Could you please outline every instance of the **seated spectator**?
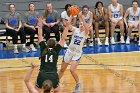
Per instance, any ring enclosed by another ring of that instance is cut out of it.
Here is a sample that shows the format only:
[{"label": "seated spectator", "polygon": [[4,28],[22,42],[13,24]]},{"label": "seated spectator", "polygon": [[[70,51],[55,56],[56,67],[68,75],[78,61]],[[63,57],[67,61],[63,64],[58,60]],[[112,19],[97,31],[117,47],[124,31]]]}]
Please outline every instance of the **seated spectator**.
[{"label": "seated spectator", "polygon": [[[140,38],[140,8],[138,6],[138,1],[134,0],[132,2],[132,7],[128,8],[124,16],[124,21],[126,25],[127,31],[127,35],[126,44],[130,44],[130,39],[132,31],[133,27],[134,28],[138,29],[139,35]],[[139,41],[138,45],[140,46],[140,39],[139,37]],[[126,19],[128,16],[128,24],[126,20]]]},{"label": "seated spectator", "polygon": [[[89,12],[89,7],[86,5],[85,4],[82,8],[82,11],[78,14],[83,15],[85,21],[88,25],[90,32],[90,42],[89,46],[93,46],[93,24],[92,26],[93,18],[93,14],[90,10]],[[82,22],[82,19],[79,17],[80,22]]]},{"label": "seated spectator", "polygon": [[24,29],[27,35],[28,33],[30,36],[30,47],[32,51],[37,51],[37,49],[35,49],[34,44],[34,37],[36,32],[37,34],[38,29],[37,22],[38,17],[39,19],[39,14],[36,10],[35,12],[35,5],[32,3],[30,3],[29,6],[29,11],[25,13],[24,20]]},{"label": "seated spectator", "polygon": [[[64,10],[61,14],[62,26],[62,28],[65,29],[66,25],[68,20],[71,15],[70,16],[70,11],[69,10],[72,5],[70,4],[66,4],[65,7],[65,12]],[[76,26],[76,17],[78,16],[73,17],[73,18],[72,22],[71,22],[73,26]],[[67,47],[67,44],[65,42],[64,47]]]},{"label": "seated spectator", "polygon": [[116,1],[118,0],[112,0],[112,5],[111,3],[108,7],[108,12],[110,21],[111,29],[111,44],[115,44],[114,35],[115,28],[118,24],[120,26],[121,38],[120,39],[121,43],[125,43],[124,38],[124,29],[123,14],[123,8],[122,4],[120,4]]},{"label": "seated spectator", "polygon": [[96,36],[95,40],[96,40],[98,45],[102,45],[102,44],[99,38],[99,28],[100,26],[104,26],[105,28],[105,38],[106,36],[105,41],[105,45],[109,45],[108,36],[109,38],[109,26],[108,19],[107,10],[103,7],[103,3],[99,1],[99,3],[98,1],[95,5],[95,9],[93,11],[93,17],[95,21],[94,23],[95,31],[95,38]]},{"label": "seated spectator", "polygon": [[26,52],[30,52],[29,51],[28,47],[27,49],[25,45],[26,41],[26,36],[25,32],[22,27],[22,24],[21,19],[22,19],[20,14],[19,13],[15,11],[15,5],[14,4],[10,4],[9,7],[10,12],[6,15],[6,20],[5,18],[6,26],[6,34],[12,37],[12,39],[14,46],[14,53],[19,53],[17,47],[18,35],[19,33],[22,45],[22,51]]},{"label": "seated spectator", "polygon": [[43,29],[44,35],[45,33],[46,43],[50,38],[50,33],[53,32],[55,33],[56,41],[59,41],[60,39],[59,26],[58,25],[60,21],[60,16],[59,16],[57,11],[53,9],[53,7],[51,3],[49,2],[47,2],[46,7],[46,9],[44,13],[43,14],[43,25],[44,23]]}]

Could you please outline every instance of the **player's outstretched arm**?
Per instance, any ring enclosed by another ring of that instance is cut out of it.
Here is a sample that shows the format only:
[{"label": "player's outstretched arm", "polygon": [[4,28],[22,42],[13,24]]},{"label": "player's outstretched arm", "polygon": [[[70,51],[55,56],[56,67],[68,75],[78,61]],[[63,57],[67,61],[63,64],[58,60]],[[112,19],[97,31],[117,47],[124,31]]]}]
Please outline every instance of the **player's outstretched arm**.
[{"label": "player's outstretched arm", "polygon": [[43,41],[42,31],[43,21],[42,17],[38,18],[38,38],[39,42]]},{"label": "player's outstretched arm", "polygon": [[35,67],[37,67],[37,65],[33,64],[31,64],[31,67],[28,71],[25,76],[24,81],[26,85],[26,86],[28,89],[30,93],[37,93],[39,92],[35,89],[34,85],[30,82],[30,80],[32,73],[33,72]]},{"label": "player's outstretched arm", "polygon": [[62,36],[59,42],[60,45],[63,46],[64,46],[65,41],[68,33],[68,28],[66,26],[63,31]]}]

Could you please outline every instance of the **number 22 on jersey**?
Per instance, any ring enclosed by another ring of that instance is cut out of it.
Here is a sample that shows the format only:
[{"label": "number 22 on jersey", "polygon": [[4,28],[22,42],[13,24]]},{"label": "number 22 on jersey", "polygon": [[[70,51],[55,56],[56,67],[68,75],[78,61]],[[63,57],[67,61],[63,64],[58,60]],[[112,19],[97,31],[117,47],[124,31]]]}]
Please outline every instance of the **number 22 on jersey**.
[{"label": "number 22 on jersey", "polygon": [[[45,62],[53,62],[53,55],[47,56],[49,55],[46,55],[45,60]],[[48,59],[48,57],[49,57],[49,58]]]},{"label": "number 22 on jersey", "polygon": [[74,42],[75,45],[80,45],[81,41],[82,40],[75,39]]}]

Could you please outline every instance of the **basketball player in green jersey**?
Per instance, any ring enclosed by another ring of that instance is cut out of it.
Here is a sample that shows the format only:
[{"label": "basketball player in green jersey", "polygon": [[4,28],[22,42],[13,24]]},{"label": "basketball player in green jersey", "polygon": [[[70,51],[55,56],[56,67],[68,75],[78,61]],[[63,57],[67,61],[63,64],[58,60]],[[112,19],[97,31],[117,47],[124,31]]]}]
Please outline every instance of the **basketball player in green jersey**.
[{"label": "basketball player in green jersey", "polygon": [[[39,25],[38,36],[40,48],[41,53],[40,60],[41,60],[40,71],[39,71],[36,83],[36,87],[33,89],[37,91],[38,92],[30,92],[33,93],[40,93],[42,92],[42,88],[44,81],[48,80],[52,81],[53,89],[54,93],[59,93],[59,78],[57,72],[57,64],[59,53],[63,46],[65,41],[66,35],[67,37],[68,29],[66,28],[64,29],[62,37],[58,43],[55,43],[57,42],[53,39],[49,39],[47,42],[47,45],[44,40],[43,42],[42,31],[42,20],[40,17],[38,21],[39,22],[38,25]],[[26,85],[28,88],[28,89],[31,87],[28,87],[27,83]],[[46,93],[45,91],[44,93]]]}]

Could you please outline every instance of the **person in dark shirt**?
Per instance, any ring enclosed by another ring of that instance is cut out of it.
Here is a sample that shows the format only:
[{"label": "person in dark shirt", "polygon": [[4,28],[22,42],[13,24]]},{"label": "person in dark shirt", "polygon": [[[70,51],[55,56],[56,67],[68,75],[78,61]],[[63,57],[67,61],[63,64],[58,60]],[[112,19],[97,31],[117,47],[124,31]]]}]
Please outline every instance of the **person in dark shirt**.
[{"label": "person in dark shirt", "polygon": [[[25,82],[28,89],[29,91],[29,89],[33,88],[34,91],[29,92],[32,93],[41,93],[43,87],[44,83],[46,80],[50,80],[52,82],[54,93],[59,93],[59,78],[57,72],[57,64],[60,50],[61,50],[64,44],[65,40],[66,37],[68,32],[68,28],[65,28],[63,32],[62,36],[59,42],[57,44],[56,41],[54,39],[50,39],[47,41],[47,45],[45,41],[43,41],[42,32],[42,20],[43,19],[39,18],[38,23],[39,27],[38,32],[38,36],[41,54],[40,57],[41,63],[40,67],[40,71],[39,71],[36,83],[36,87],[34,88],[35,87],[30,87],[31,83],[30,85],[26,82]],[[27,80],[28,82],[30,81],[28,80]],[[38,92],[33,92],[36,91]],[[45,91],[44,93],[46,93]]]}]

